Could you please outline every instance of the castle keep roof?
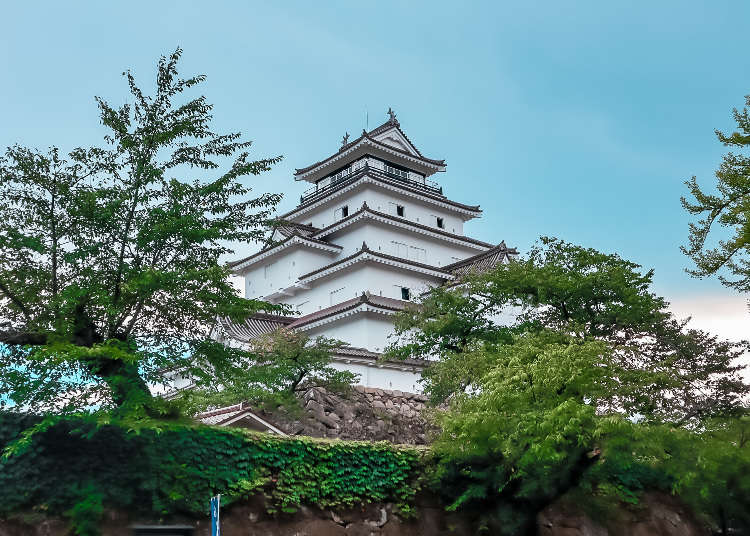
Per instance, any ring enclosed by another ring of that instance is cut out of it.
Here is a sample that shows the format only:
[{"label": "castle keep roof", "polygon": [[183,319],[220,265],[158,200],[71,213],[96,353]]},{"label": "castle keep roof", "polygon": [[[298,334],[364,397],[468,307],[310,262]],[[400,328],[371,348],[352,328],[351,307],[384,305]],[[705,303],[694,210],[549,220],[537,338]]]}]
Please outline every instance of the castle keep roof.
[{"label": "castle keep roof", "polygon": [[[303,180],[314,182],[330,171],[368,152],[384,156],[389,156],[417,168],[427,176],[431,175],[436,172],[445,170],[445,161],[424,157],[421,153],[411,142],[401,128],[394,116],[383,124],[370,131],[363,130],[361,135],[353,141],[345,144],[335,153],[326,158],[306,167],[297,169],[294,174],[296,180]],[[388,132],[394,132],[392,137],[385,136]]]}]

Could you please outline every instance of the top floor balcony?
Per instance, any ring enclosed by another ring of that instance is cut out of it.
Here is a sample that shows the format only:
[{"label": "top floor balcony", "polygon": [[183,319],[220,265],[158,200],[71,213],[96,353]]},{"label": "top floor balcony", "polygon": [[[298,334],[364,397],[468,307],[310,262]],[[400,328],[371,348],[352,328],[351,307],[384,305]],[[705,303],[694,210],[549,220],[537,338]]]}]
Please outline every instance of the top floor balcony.
[{"label": "top floor balcony", "polygon": [[318,181],[315,186],[305,191],[300,198],[300,204],[325,196],[329,192],[343,183],[355,179],[362,171],[375,170],[391,178],[402,182],[411,187],[417,188],[433,194],[442,195],[442,188],[435,182],[427,179],[418,173],[395,166],[385,161],[369,156],[367,156],[353,162],[348,166]]}]

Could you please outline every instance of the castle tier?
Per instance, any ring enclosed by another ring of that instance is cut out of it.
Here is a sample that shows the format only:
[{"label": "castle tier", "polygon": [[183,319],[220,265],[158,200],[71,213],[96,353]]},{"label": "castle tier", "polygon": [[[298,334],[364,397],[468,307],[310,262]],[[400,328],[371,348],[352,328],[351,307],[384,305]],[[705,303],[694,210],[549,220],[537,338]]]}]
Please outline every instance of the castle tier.
[{"label": "castle tier", "polygon": [[313,185],[302,195],[299,206],[282,216],[265,246],[258,253],[231,263],[232,272],[244,277],[246,297],[290,305],[298,316],[257,315],[243,324],[224,324],[221,336],[227,342],[250,343],[256,336],[282,327],[342,340],[351,345],[338,351],[334,366],[360,374],[360,382],[366,386],[417,392],[422,362],[387,362],[378,359],[394,329],[392,316],[429,288],[449,283],[469,271],[489,268],[517,253],[503,243],[494,245],[464,235],[464,223],[481,215],[479,206],[467,205],[448,199],[439,185],[428,178],[445,170],[445,162],[424,157],[401,129],[393,111],[388,121],[349,143],[346,135],[338,152],[306,168],[296,170],[295,179]]}]

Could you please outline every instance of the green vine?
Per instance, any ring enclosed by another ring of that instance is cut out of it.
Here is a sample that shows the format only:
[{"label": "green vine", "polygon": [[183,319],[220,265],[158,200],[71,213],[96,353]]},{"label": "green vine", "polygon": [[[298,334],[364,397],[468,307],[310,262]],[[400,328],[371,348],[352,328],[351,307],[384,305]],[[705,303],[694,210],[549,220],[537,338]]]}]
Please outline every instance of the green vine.
[{"label": "green vine", "polygon": [[[151,517],[162,518],[177,514],[205,515],[208,511],[208,497],[221,492],[224,505],[258,494],[264,494],[269,513],[293,512],[303,504],[335,509],[373,502],[394,502],[406,516],[413,511],[413,502],[422,471],[423,457],[421,449],[395,446],[391,444],[278,437],[240,429],[169,423],[159,423],[158,429],[144,429],[135,435],[115,425],[98,426],[89,420],[68,418],[30,436],[31,446],[0,460],[0,515],[33,511],[69,517],[75,534],[89,536],[105,508],[122,509]],[[6,445],[16,440],[39,419],[7,413],[0,415],[0,445]]]}]

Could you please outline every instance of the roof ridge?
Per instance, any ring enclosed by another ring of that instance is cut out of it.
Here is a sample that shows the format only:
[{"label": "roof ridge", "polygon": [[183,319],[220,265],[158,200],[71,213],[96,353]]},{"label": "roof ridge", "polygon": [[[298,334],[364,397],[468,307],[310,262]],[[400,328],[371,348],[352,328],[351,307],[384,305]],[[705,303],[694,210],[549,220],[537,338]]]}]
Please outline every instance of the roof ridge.
[{"label": "roof ridge", "polygon": [[301,209],[311,206],[325,199],[331,194],[336,192],[340,189],[352,185],[364,177],[390,186],[394,186],[434,201],[438,203],[443,203],[464,210],[474,212],[481,212],[480,205],[468,205],[452,200],[441,194],[435,194],[416,188],[411,187],[407,184],[400,181],[394,180],[386,175],[381,171],[374,168],[362,168],[354,173],[347,179],[342,181],[329,191],[326,195],[311,199],[299,205],[294,209],[285,213],[282,217],[288,217],[296,213]]},{"label": "roof ridge", "polygon": [[351,221],[356,217],[366,212],[401,223],[405,223],[413,226],[422,229],[441,235],[462,241],[472,243],[490,248],[494,247],[492,244],[476,239],[462,235],[451,233],[441,229],[431,227],[399,217],[395,216],[379,211],[373,209],[368,206],[365,201],[360,209],[346,217],[320,229],[312,236],[327,236],[322,233],[344,222]]},{"label": "roof ridge", "polygon": [[360,305],[365,304],[384,309],[397,311],[402,309],[402,307],[398,307],[384,303],[378,303],[378,301],[390,300],[405,305],[411,303],[405,301],[373,295],[367,291],[363,291],[361,295],[353,298],[303,316],[287,326],[288,329],[294,329],[312,322],[354,309]]},{"label": "roof ridge", "polygon": [[324,271],[338,265],[354,259],[359,256],[365,254],[386,259],[435,271],[442,272],[449,276],[449,272],[442,267],[439,267],[387,254],[369,249],[363,241],[363,248],[344,258],[302,275],[297,279],[301,280]]},{"label": "roof ridge", "polygon": [[295,238],[320,244],[336,248],[343,249],[341,246],[313,237],[321,230],[318,230],[310,236],[301,235],[297,230],[283,240],[273,245],[271,245],[251,255],[239,260],[226,262],[226,265],[231,268],[235,267],[262,254],[267,253],[275,248],[285,244]]},{"label": "roof ridge", "polygon": [[462,266],[473,263],[480,259],[502,251],[504,251],[510,254],[517,254],[516,248],[508,248],[503,239],[500,243],[488,250],[447,265],[443,268],[447,270],[453,270]]},{"label": "roof ridge", "polygon": [[388,144],[379,141],[370,136],[364,128],[362,134],[352,142],[342,147],[335,153],[309,166],[302,168],[295,168],[294,176],[300,176],[324,164],[342,153],[347,151],[366,139],[375,144],[381,146],[386,149],[395,151],[404,155],[418,160],[422,160],[430,164],[437,166],[445,166],[445,159],[433,159],[423,156],[418,150],[416,155]]}]

